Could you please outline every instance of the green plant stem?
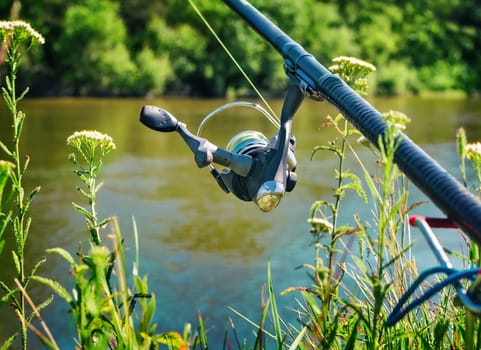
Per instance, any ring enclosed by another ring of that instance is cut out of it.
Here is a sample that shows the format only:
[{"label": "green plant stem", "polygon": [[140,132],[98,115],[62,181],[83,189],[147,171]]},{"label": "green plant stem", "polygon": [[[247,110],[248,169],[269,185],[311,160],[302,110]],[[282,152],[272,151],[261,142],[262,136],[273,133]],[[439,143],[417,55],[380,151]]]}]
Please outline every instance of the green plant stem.
[{"label": "green plant stem", "polygon": [[477,321],[476,316],[472,314],[469,310],[466,310],[465,313],[465,349],[468,350],[472,350],[477,349],[475,341],[475,334],[477,329],[476,325]]},{"label": "green plant stem", "polygon": [[[14,220],[14,231],[16,238],[17,269],[18,279],[24,289],[26,284],[25,277],[24,250],[26,237],[25,213],[26,214],[24,190],[22,180],[26,165],[22,164],[20,157],[20,138],[23,121],[23,115],[17,111],[16,80],[17,67],[20,56],[17,51],[16,45],[13,45],[8,52],[8,60],[10,64],[10,73],[7,78],[9,81],[7,92],[12,103],[9,107],[12,115],[14,134],[13,140],[14,144],[14,152],[12,156],[15,165],[14,186],[14,190],[16,194],[16,204],[18,212],[18,216]],[[19,317],[21,321],[21,336],[23,349],[27,350],[27,331],[25,307],[25,296],[20,292],[20,302],[18,306]]]},{"label": "green plant stem", "polygon": [[[329,281],[331,281],[333,274],[333,270],[335,254],[334,249],[335,248],[336,236],[335,238],[337,228],[338,216],[340,208],[341,202],[341,193],[336,193],[335,198],[334,210],[333,217],[333,225],[332,232],[329,250],[328,271],[329,271]],[[338,173],[338,178],[337,189],[341,188],[343,179],[342,175],[344,168],[345,148],[346,150],[348,127],[349,125],[347,119],[344,122],[344,129],[342,133],[343,137],[341,143],[340,151],[337,154],[339,158]]]},{"label": "green plant stem", "polygon": [[91,166],[90,170],[89,185],[89,198],[92,217],[93,217],[92,222],[92,227],[90,228],[91,238],[94,244],[98,246],[101,242],[97,215],[96,208],[96,190],[97,192],[96,183],[96,175]]}]

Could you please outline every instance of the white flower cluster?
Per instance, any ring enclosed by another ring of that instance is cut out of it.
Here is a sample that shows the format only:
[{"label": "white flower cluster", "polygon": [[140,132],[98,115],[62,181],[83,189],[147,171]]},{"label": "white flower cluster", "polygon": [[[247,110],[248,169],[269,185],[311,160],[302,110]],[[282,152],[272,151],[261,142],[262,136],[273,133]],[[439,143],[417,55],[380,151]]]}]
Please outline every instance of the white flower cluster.
[{"label": "white flower cluster", "polygon": [[21,40],[31,39],[33,43],[40,44],[45,44],[45,39],[41,34],[31,27],[31,25],[25,22],[20,20],[14,21],[0,21],[0,38],[2,42],[6,37],[11,36],[15,39],[20,41]]},{"label": "white flower cluster", "polygon": [[359,59],[355,57],[343,56],[338,56],[340,57],[333,58],[332,61],[338,65],[353,66],[360,67],[358,68],[363,68],[367,71],[371,72],[376,70],[375,66],[363,60]]},{"label": "white flower cluster", "polygon": [[375,66],[370,63],[354,57],[340,56],[333,59],[332,60],[335,64],[329,67],[329,70],[334,74],[338,75],[342,79],[352,88],[357,92],[366,96],[368,88],[368,83],[366,76],[370,73],[376,70]]},{"label": "white flower cluster", "polygon": [[481,166],[481,143],[479,142],[473,142],[475,143],[470,143],[465,146],[466,156],[473,163],[478,166]]},{"label": "white flower cluster", "polygon": [[15,168],[15,165],[12,163],[8,161],[2,160],[0,160],[0,173],[2,172],[6,172],[11,170]]},{"label": "white flower cluster", "polygon": [[313,217],[308,219],[308,223],[310,223],[311,227],[310,231],[314,233],[328,233],[332,232],[333,228],[333,224],[329,221],[326,219],[317,217]]},{"label": "white flower cluster", "polygon": [[67,144],[76,148],[80,148],[82,144],[90,145],[93,149],[99,145],[103,152],[107,153],[111,150],[117,149],[112,137],[108,135],[97,131],[84,130],[82,131],[77,131],[73,134],[67,138]]}]

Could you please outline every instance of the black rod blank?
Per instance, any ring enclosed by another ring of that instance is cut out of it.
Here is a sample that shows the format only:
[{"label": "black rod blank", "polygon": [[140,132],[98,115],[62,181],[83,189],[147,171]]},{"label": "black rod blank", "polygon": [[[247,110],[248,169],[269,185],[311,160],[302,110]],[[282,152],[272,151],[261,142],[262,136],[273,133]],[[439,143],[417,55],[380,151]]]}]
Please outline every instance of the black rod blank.
[{"label": "black rod blank", "polygon": [[[265,39],[282,55],[288,68],[302,79],[303,83],[308,85],[309,89],[317,94],[337,109],[372,143],[378,147],[380,140],[384,140],[384,136],[387,126],[376,109],[354,91],[337,76],[331,73],[310,54],[274,24],[259,11],[245,0],[224,0],[226,4],[242,17],[247,23]],[[473,240],[481,245],[481,202],[442,167],[404,134],[399,133],[400,142],[394,157],[395,162],[407,177],[452,221],[456,224]]]}]

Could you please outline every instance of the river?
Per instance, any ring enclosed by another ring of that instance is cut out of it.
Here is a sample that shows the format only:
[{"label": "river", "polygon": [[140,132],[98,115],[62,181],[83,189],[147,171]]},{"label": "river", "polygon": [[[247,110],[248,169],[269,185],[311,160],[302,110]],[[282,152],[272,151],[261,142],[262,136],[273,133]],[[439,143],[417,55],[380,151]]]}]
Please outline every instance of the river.
[{"label": "river", "polygon": [[[335,183],[336,157],[332,154],[320,151],[312,161],[310,157],[313,148],[335,138],[333,131],[318,128],[327,114],[335,115],[336,111],[324,103],[305,101],[295,118],[293,131],[297,138],[298,183],[294,192],[286,194],[279,207],[270,213],[263,213],[250,202],[243,202],[221,191],[206,169],[197,169],[192,155],[179,136],[173,133],[163,134],[148,129],[138,121],[140,108],[145,104],[161,106],[171,112],[194,132],[204,116],[227,101],[174,98],[150,100],[136,99],[30,99],[22,102],[21,107],[27,114],[21,149],[32,158],[25,185],[28,189],[41,185],[41,190],[31,206],[32,226],[26,250],[29,267],[45,255],[48,259],[39,274],[57,279],[71,290],[72,282],[67,263],[57,257],[45,254],[45,249],[60,246],[75,254],[80,241],[87,245],[88,238],[84,221],[72,208],[71,202],[84,203],[76,188],[79,183],[67,158],[71,150],[66,144],[66,138],[75,131],[87,129],[101,131],[113,137],[117,149],[106,158],[100,177],[104,183],[99,195],[100,217],[117,216],[130,264],[134,256],[133,217],[138,226],[140,244],[140,275],[148,274],[150,288],[157,298],[156,322],[158,331],[182,331],[185,321],[197,325],[197,311],[201,311],[205,321],[210,346],[215,349],[220,347],[229,317],[233,319],[239,337],[252,344],[254,328],[227,308],[233,308],[255,322],[260,318],[261,290],[267,279],[267,264],[271,265],[274,287],[278,292],[290,286],[308,286],[310,282],[304,269],[296,269],[300,264],[313,262],[314,254],[307,218],[311,204],[318,199],[331,200]],[[407,97],[403,98],[374,98],[369,101],[380,111],[397,110],[404,112],[413,120],[405,133],[458,178],[458,163],[454,141],[457,128],[464,125],[470,141],[481,140],[481,100],[437,97]],[[203,135],[223,148],[233,134],[246,129],[258,130],[271,137],[276,130],[256,112],[244,109],[224,112],[206,125]],[[67,305],[59,297],[41,313],[62,348],[73,348],[75,334]],[[16,320],[10,307],[4,306],[0,311],[0,343],[16,329]],[[12,245],[11,238],[0,259],[1,263],[0,279],[10,283],[14,268],[10,252]],[[282,314],[287,320],[294,317],[288,306],[294,306],[297,295],[277,296]],[[350,221],[353,213],[360,211],[367,216],[370,212],[348,197],[341,220]],[[11,122],[2,106],[0,118],[0,140],[9,140]],[[47,288],[32,284],[31,293],[38,301],[52,293]],[[457,247],[463,245],[458,235],[443,236],[443,243]],[[435,259],[427,253],[418,258],[419,267],[430,266]],[[414,255],[427,249],[420,237],[414,248]],[[354,146],[364,160],[372,161],[362,146]],[[347,165],[352,171],[357,169],[356,161],[351,157]],[[273,110],[280,111],[282,101],[272,101]],[[426,206],[423,213],[438,213],[434,207]],[[413,191],[414,200],[423,200],[422,195]],[[31,335],[32,348],[39,342]]]}]

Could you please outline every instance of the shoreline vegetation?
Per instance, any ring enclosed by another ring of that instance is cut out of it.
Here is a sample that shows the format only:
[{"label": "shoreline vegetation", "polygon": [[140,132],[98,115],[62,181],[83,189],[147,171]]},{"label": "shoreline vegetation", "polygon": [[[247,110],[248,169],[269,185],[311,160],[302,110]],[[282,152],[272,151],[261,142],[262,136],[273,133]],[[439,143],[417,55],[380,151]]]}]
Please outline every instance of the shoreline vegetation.
[{"label": "shoreline vegetation", "polygon": [[[29,1],[10,0],[0,3],[0,19],[24,19],[40,30],[48,39],[42,49],[34,48],[30,56],[22,62],[23,68],[18,77],[19,83],[30,86],[30,96],[175,96],[216,97],[253,96],[250,87],[188,3],[171,0],[148,2],[126,0],[119,3],[111,0],[72,0],[67,2],[55,0]],[[258,0],[252,3],[326,66],[332,58],[343,55],[359,57],[374,64],[379,69],[370,76],[370,94],[383,96],[451,91],[461,91],[469,95],[478,95],[481,90],[481,53],[478,49],[481,45],[481,18],[475,2],[441,0],[427,3],[413,0],[403,2],[374,0],[338,1],[319,1],[309,0],[273,2]],[[259,89],[268,96],[279,96],[285,90],[286,82],[280,57],[233,13],[223,2],[215,0],[197,0],[200,10]]]}]

